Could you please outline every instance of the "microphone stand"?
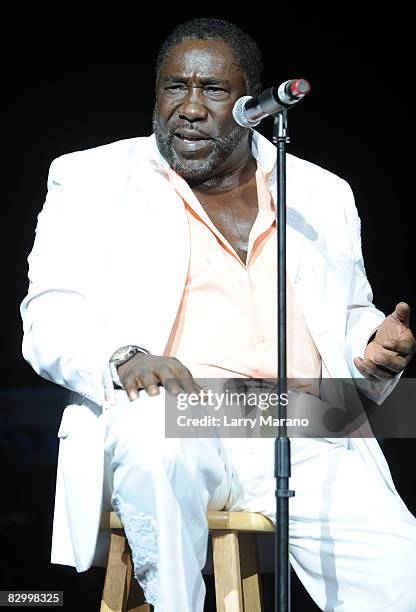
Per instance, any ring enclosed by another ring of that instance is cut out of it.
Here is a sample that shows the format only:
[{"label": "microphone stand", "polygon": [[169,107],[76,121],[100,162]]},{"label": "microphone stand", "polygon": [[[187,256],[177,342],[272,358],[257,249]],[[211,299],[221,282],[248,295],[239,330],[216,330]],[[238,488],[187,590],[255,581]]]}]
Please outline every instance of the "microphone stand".
[{"label": "microphone stand", "polygon": [[[276,515],[275,558],[276,577],[275,582],[275,612],[290,612],[291,605],[290,596],[289,530],[289,498],[295,494],[289,487],[289,478],[291,474],[290,441],[287,435],[286,419],[287,415],[286,406],[279,401],[278,406],[279,423],[283,422],[283,426],[279,425],[278,436],[275,441]],[[278,281],[277,287],[278,373],[278,381],[277,385],[279,400],[287,391],[287,331],[286,308],[286,143],[290,141],[287,137],[287,111],[286,107],[281,107],[280,112],[274,114],[273,141],[277,148],[276,178],[277,192],[276,208]]]},{"label": "microphone stand", "polygon": [[[233,117],[238,124],[244,127],[254,127],[266,116],[274,116],[273,141],[277,149],[276,172],[277,197],[276,204],[277,243],[277,264],[278,276],[277,289],[278,373],[277,387],[279,399],[287,393],[287,350],[286,301],[286,145],[289,140],[287,136],[287,110],[310,91],[309,83],[304,79],[294,79],[285,82],[278,87],[272,87],[264,91],[258,97],[244,96],[238,99],[233,108]],[[295,492],[289,489],[289,479],[291,472],[290,441],[287,435],[286,419],[287,415],[286,406],[279,401],[278,408],[279,425],[278,436],[275,440],[275,460],[274,473],[276,480],[276,516],[275,561],[276,574],[275,587],[275,612],[290,612],[290,574],[289,551],[289,499]]]}]

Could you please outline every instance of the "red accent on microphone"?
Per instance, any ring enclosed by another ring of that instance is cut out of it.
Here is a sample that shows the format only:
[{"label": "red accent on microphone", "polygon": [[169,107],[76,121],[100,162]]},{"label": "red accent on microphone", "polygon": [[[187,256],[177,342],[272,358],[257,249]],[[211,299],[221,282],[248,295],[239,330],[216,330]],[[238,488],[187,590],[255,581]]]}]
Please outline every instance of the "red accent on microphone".
[{"label": "red accent on microphone", "polygon": [[309,93],[310,89],[310,85],[308,81],[304,79],[300,78],[302,79],[297,79],[291,83],[290,88],[291,95],[292,95],[297,98],[298,97],[302,97],[308,93]]}]

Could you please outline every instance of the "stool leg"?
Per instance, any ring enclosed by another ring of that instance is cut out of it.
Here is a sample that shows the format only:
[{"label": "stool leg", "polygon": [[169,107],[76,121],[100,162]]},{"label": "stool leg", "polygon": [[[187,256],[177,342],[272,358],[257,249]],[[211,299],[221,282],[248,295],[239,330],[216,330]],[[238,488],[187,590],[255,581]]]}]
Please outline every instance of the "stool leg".
[{"label": "stool leg", "polygon": [[154,608],[145,601],[144,593],[140,585],[134,576],[133,565],[131,555],[131,550],[127,543],[128,548],[127,571],[127,585],[128,599],[126,612],[150,612]]},{"label": "stool leg", "polygon": [[236,531],[227,531],[211,530],[212,537],[213,557],[217,612],[244,612],[240,566],[238,534]]},{"label": "stool leg", "polygon": [[106,575],[101,603],[100,612],[125,612],[127,600],[127,586],[126,582],[127,576],[127,563],[128,555],[126,549],[126,539],[123,530],[111,530],[109,554]]},{"label": "stool leg", "polygon": [[255,533],[239,533],[240,564],[241,570],[243,594],[244,606],[244,610],[251,612],[262,612],[262,598],[261,581],[258,569],[257,540]]}]

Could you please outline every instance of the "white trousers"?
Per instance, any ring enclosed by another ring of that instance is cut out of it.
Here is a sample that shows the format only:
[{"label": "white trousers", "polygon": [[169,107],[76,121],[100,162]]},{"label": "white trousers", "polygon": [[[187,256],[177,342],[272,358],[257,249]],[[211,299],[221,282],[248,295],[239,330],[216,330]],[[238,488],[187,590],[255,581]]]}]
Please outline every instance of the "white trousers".
[{"label": "white trousers", "polygon": [[[248,510],[263,513],[275,521],[274,439],[165,439],[164,424],[164,389],[161,394],[151,398],[141,391],[139,400],[130,402],[123,392],[117,392],[119,402],[105,414],[105,459],[104,510],[114,509],[123,523],[132,552],[135,575],[156,612],[203,612],[205,587],[201,572],[205,564],[208,538],[206,509]],[[297,493],[290,501],[290,560],[294,570],[317,605],[327,612],[416,612],[416,520],[407,509],[400,497],[389,489],[380,475],[363,461],[359,454],[349,448],[347,439],[334,443],[319,439],[301,440],[293,439],[292,444],[292,474],[290,485]]]}]

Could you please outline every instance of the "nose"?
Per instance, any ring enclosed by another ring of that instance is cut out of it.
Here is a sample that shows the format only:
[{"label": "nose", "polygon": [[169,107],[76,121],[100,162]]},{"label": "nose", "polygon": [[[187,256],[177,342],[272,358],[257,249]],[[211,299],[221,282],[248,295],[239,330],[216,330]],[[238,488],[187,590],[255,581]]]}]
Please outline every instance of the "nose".
[{"label": "nose", "polygon": [[181,119],[185,119],[189,122],[202,121],[207,118],[207,109],[204,103],[203,94],[200,88],[196,87],[190,87],[188,90],[186,95],[183,99],[179,109],[179,115]]}]

